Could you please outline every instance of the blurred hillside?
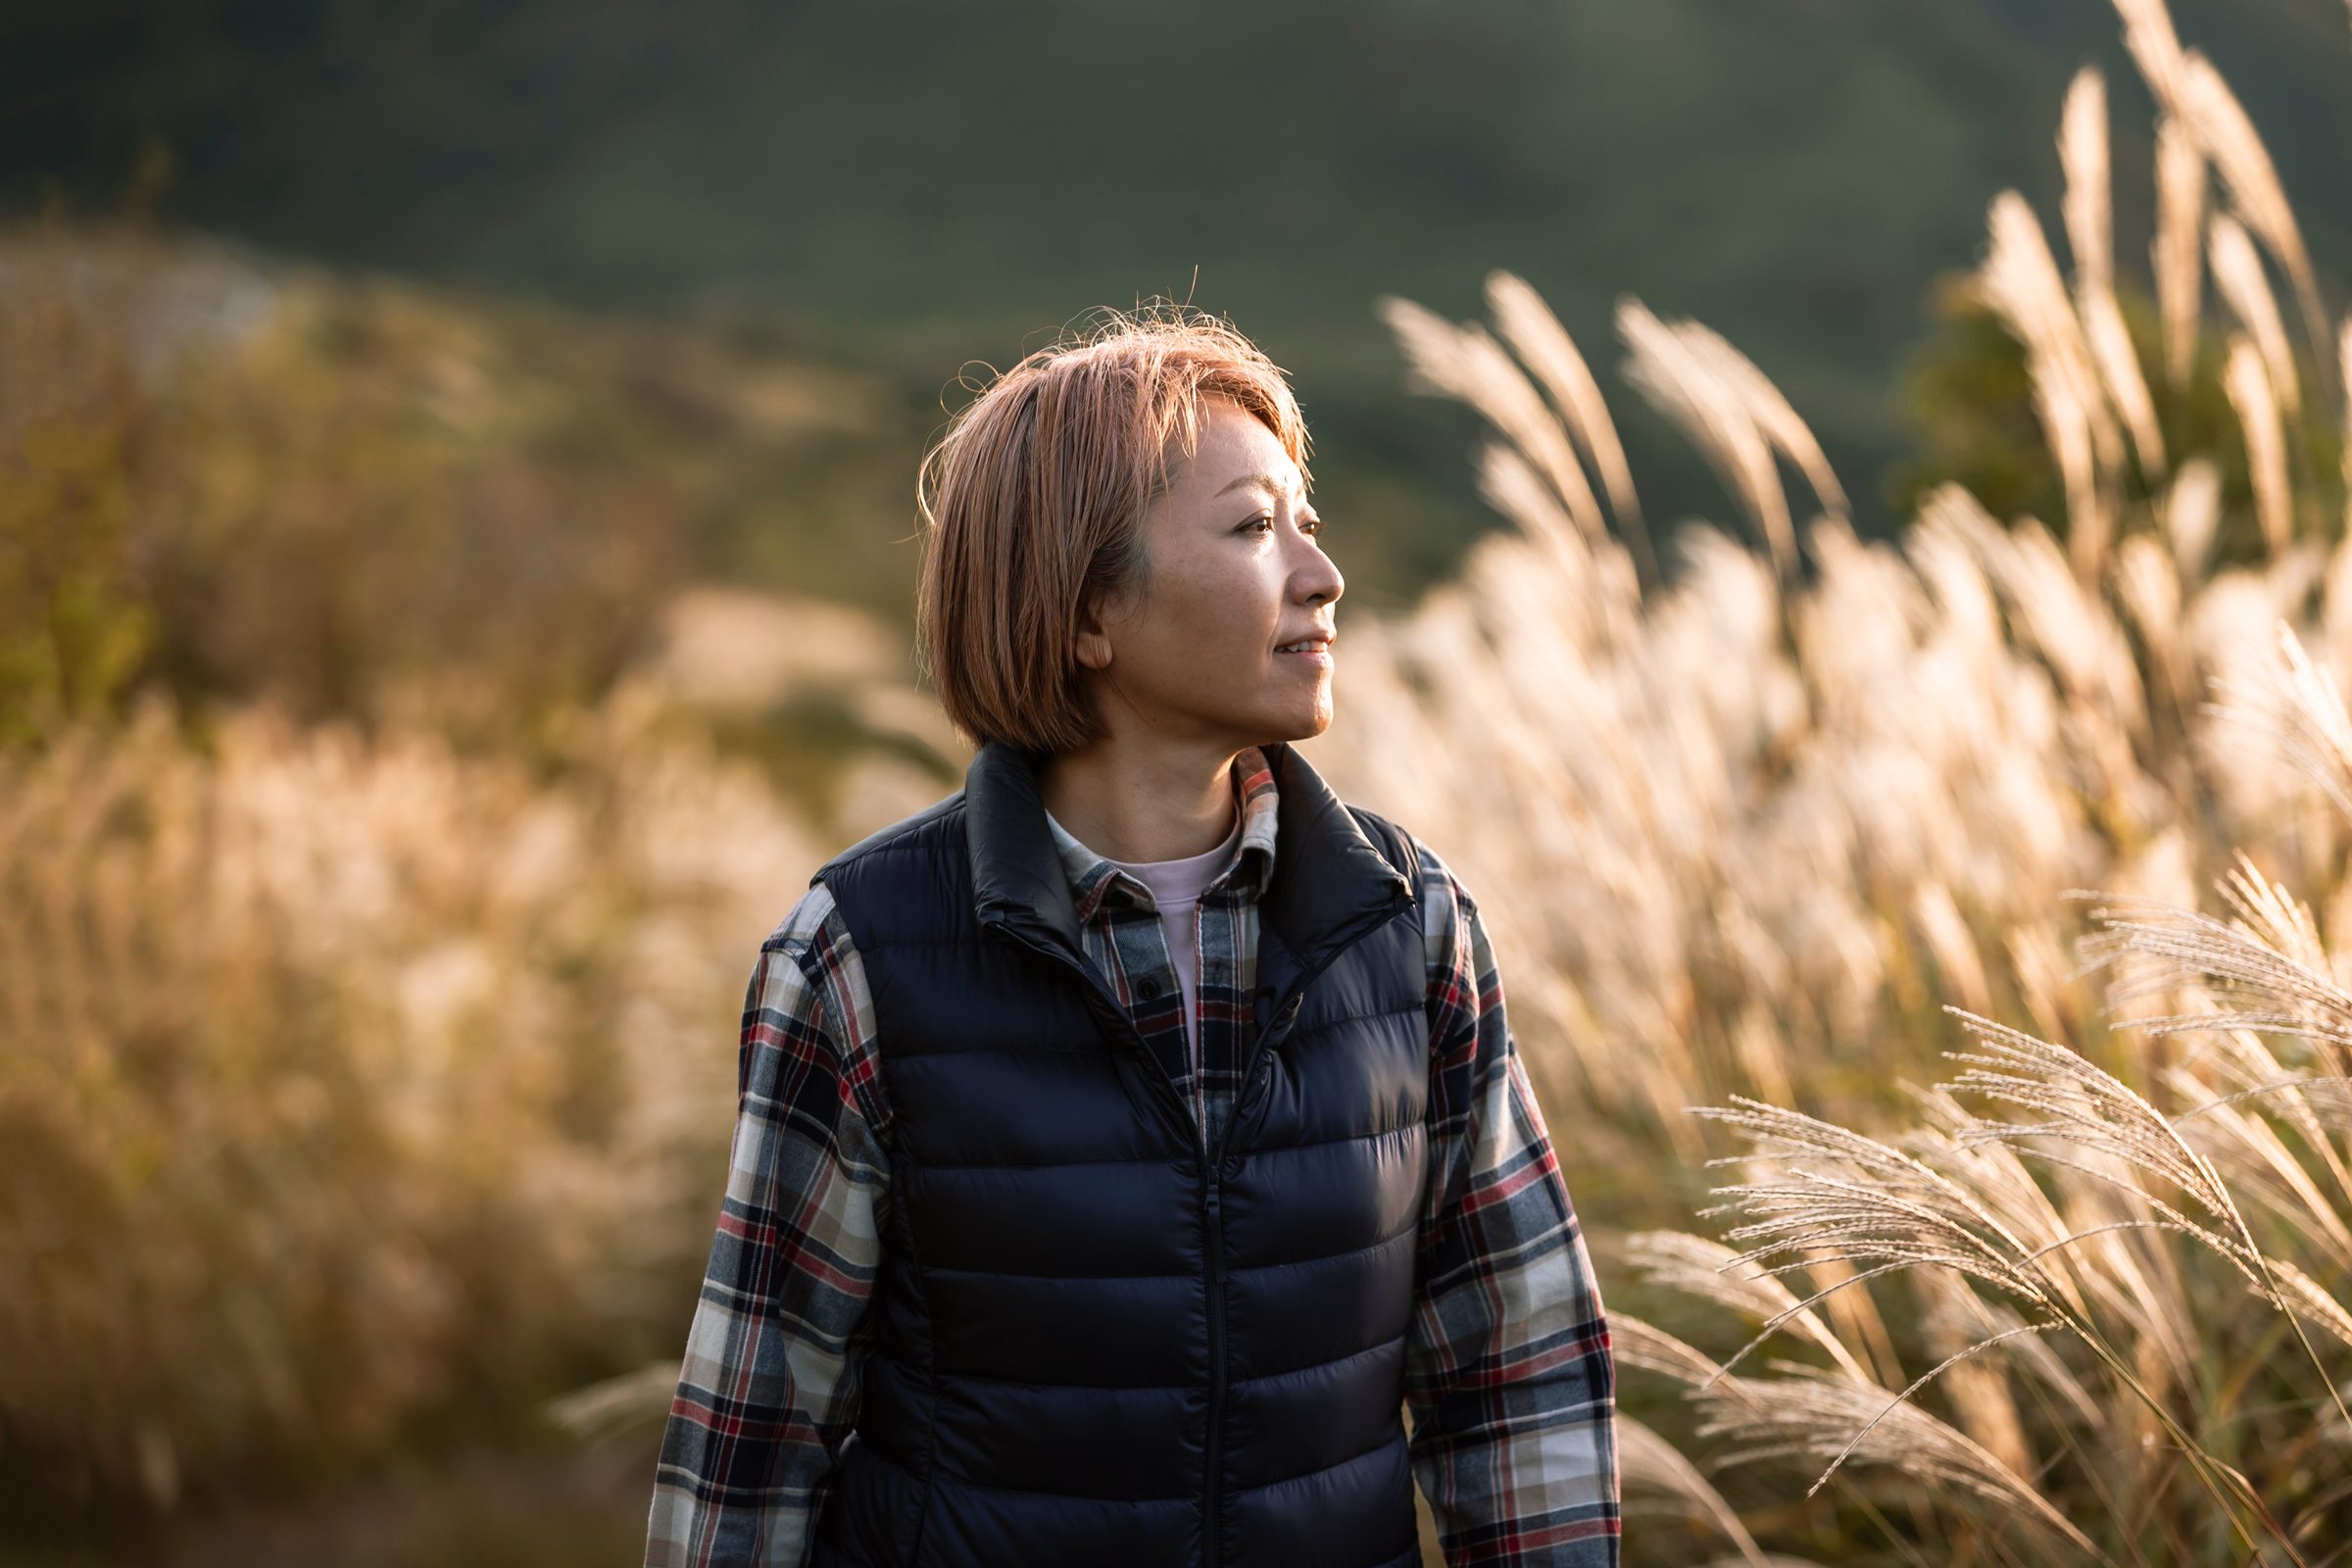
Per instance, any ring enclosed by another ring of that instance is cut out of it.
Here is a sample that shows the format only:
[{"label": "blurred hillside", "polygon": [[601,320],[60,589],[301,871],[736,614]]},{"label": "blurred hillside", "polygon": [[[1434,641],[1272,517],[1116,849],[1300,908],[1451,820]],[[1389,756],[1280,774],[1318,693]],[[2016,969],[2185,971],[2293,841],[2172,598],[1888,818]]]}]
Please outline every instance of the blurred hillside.
[{"label": "blurred hillside", "polygon": [[[639,668],[730,750],[751,756],[818,822],[832,817],[843,761],[868,744],[945,776],[945,724],[914,697],[905,602],[912,568],[910,528],[847,528],[839,519],[897,517],[906,487],[842,455],[874,452],[888,421],[875,381],[729,339],[351,275],[231,247],[165,240],[140,227],[34,224],[0,230],[0,743],[44,740],[78,721],[120,718],[152,687],[197,717],[267,702],[299,722],[416,720],[471,751],[515,754],[551,766],[574,713]],[[699,586],[745,582],[793,591],[786,599]]]},{"label": "blurred hillside", "polygon": [[[1488,523],[1461,460],[1473,427],[1462,412],[1401,395],[1396,355],[1369,307],[1386,290],[1466,313],[1487,269],[1507,265],[1541,289],[1581,342],[1609,344],[1609,306],[1627,288],[1737,339],[1811,416],[1872,533],[1892,526],[1884,491],[1905,444],[1894,370],[1925,330],[1927,283],[1980,248],[1986,194],[2009,184],[2053,214],[2058,182],[2048,139],[2068,74],[2094,60],[2117,81],[2119,125],[2147,123],[2110,7],[2095,0],[1979,0],[1926,8],[1791,0],[1663,0],[1577,7],[1316,3],[1284,7],[916,3],[888,9],[696,0],[664,9],[550,3],[127,5],[20,8],[0,23],[14,91],[0,101],[0,207],[109,210],[145,191],[164,221],[220,229],[306,255],[633,313],[702,315],[790,353],[871,376],[889,418],[870,440],[804,448],[787,470],[796,489],[840,482],[881,505],[842,513],[858,529],[904,534],[911,458],[966,358],[1005,363],[1084,307],[1161,291],[1231,315],[1294,371],[1319,441],[1322,509],[1344,528],[1358,606],[1403,606]],[[2177,15],[2262,116],[2325,277],[2352,270],[2352,195],[2327,156],[2352,131],[2342,7],[2333,0],[2194,0]],[[1721,512],[1721,494],[1661,420],[1634,409],[1625,435],[1654,516]],[[2146,232],[2147,136],[2118,137],[2119,229]]]}]

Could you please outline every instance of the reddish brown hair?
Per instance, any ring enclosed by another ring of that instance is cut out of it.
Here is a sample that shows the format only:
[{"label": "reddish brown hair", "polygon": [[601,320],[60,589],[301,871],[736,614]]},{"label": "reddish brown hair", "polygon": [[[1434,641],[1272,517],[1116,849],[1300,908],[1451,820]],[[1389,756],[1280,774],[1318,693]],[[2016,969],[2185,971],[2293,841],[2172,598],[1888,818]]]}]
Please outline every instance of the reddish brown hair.
[{"label": "reddish brown hair", "polygon": [[917,655],[953,725],[975,745],[993,738],[1047,754],[1072,749],[1101,735],[1075,653],[1076,627],[1087,605],[1123,603],[1147,587],[1148,564],[1140,530],[1141,515],[1171,480],[1170,454],[1197,452],[1204,397],[1228,398],[1268,426],[1304,474],[1309,439],[1284,372],[1235,328],[1213,316],[1174,306],[1107,311],[1095,327],[1027,354],[957,413],[921,461],[916,499],[926,540],[918,589]]}]

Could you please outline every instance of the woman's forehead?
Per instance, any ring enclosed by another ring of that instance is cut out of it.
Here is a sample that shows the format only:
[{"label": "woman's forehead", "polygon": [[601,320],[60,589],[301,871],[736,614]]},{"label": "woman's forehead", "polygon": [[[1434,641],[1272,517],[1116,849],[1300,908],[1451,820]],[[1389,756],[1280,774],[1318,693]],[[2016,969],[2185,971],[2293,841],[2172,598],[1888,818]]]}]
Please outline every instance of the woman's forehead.
[{"label": "woman's forehead", "polygon": [[1228,399],[1205,400],[1197,449],[1188,459],[1179,453],[1180,483],[1210,498],[1247,489],[1253,480],[1280,497],[1304,493],[1304,475],[1272,428]]}]

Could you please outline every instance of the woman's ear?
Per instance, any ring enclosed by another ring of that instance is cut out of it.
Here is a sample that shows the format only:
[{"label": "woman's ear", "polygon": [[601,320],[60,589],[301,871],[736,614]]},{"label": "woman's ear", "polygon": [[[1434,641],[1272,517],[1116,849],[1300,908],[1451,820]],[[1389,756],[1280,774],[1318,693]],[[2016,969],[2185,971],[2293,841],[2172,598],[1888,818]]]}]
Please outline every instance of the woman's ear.
[{"label": "woman's ear", "polygon": [[1074,646],[1075,657],[1082,667],[1102,670],[1110,664],[1113,651],[1110,640],[1104,628],[1097,597],[1091,596],[1079,611]]},{"label": "woman's ear", "polygon": [[1110,639],[1102,627],[1100,614],[1090,606],[1081,612],[1075,644],[1075,655],[1081,666],[1092,669],[1104,669],[1110,664],[1113,652]]},{"label": "woman's ear", "polygon": [[[1128,588],[1114,594],[1097,593],[1089,596],[1079,612],[1074,647],[1076,657],[1083,667],[1100,670],[1109,667],[1113,658],[1113,648],[1107,624],[1134,614],[1141,607],[1142,584],[1138,580]],[[1104,599],[1116,599],[1105,614]]]},{"label": "woman's ear", "polygon": [[1108,589],[1091,585],[1082,598],[1074,640],[1074,653],[1082,667],[1098,670],[1107,668],[1113,661],[1113,649],[1107,626],[1141,612],[1149,581],[1149,562],[1139,539],[1129,540],[1129,559],[1113,577],[1119,586]]}]

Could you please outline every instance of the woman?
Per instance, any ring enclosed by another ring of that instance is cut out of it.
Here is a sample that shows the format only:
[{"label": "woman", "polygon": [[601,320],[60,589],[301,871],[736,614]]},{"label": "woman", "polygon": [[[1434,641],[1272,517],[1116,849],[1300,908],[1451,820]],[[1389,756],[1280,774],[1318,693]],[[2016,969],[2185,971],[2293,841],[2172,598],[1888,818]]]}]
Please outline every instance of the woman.
[{"label": "woman", "polygon": [[1501,987],[1474,900],[1425,844],[1380,815],[1341,802],[1291,745],[1331,723],[1340,575],[1306,495],[1307,435],[1282,372],[1229,325],[1189,313],[1111,315],[1095,332],[1030,354],[957,416],[923,465],[919,647],[950,719],[977,746],[960,790],[834,857],[764,946],[746,1000],[731,1176],[657,1473],[647,1564],[1093,1564],[1394,1568],[1418,1561],[1413,1484],[1427,1496],[1449,1564],[1616,1564],[1620,1526],[1609,1334],[1574,1211],[1505,1021]]}]

